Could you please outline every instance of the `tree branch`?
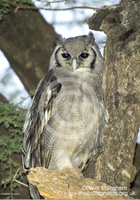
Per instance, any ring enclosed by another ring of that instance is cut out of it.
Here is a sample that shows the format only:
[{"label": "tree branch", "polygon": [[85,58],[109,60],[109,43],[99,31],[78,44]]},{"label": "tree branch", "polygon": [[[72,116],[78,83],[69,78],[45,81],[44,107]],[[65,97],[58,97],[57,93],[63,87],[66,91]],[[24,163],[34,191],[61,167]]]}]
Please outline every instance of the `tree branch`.
[{"label": "tree branch", "polygon": [[[41,167],[37,167],[35,168],[31,168],[30,171],[29,175],[27,175],[28,180],[31,184],[36,186],[41,196],[45,198],[46,199],[102,199],[115,199],[119,199],[123,198],[124,199],[128,198],[131,199],[128,192],[125,187],[113,187],[104,183],[100,182],[98,182],[90,178],[85,178],[83,181],[83,176],[81,172],[73,168],[66,168],[49,171],[48,169]],[[67,181],[69,178],[69,186]]]},{"label": "tree branch", "polygon": [[62,9],[57,8],[53,8],[41,7],[29,6],[21,4],[17,4],[12,2],[10,4],[15,7],[16,7],[15,12],[15,13],[20,9],[35,10],[41,10],[56,11],[64,11],[78,9],[88,9],[95,10],[99,10],[99,8],[87,6],[76,6],[65,8],[60,8]]}]

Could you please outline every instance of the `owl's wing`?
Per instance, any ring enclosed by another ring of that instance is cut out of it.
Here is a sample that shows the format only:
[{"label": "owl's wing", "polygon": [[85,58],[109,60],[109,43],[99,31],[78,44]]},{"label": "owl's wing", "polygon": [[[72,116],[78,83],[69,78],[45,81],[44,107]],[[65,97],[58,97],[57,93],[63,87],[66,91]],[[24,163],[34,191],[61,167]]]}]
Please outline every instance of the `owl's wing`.
[{"label": "owl's wing", "polygon": [[47,168],[48,167],[51,155],[49,148],[47,148],[52,136],[50,132],[48,131],[47,127],[47,123],[51,117],[52,115],[52,105],[54,100],[61,89],[61,83],[58,82],[53,70],[50,70],[46,76],[42,79],[38,85],[37,90],[27,114],[24,126],[24,140],[23,145],[25,153],[24,164],[25,169],[28,169],[32,167],[42,166]]}]

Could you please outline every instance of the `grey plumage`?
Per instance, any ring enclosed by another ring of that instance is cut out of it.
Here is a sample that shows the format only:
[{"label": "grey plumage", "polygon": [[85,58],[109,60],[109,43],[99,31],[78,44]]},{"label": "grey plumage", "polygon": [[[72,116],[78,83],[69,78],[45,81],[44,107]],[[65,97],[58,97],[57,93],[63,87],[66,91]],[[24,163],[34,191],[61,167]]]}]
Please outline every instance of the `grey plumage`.
[{"label": "grey plumage", "polygon": [[[24,162],[25,168],[29,169],[32,167],[42,166],[51,170],[58,169],[65,167],[73,167],[77,169],[83,170],[91,156],[97,152],[99,146],[103,145],[103,135],[105,124],[105,119],[108,119],[108,115],[104,106],[102,82],[103,64],[103,60],[97,46],[94,41],[93,35],[91,33],[87,36],[81,36],[73,38],[65,39],[60,38],[50,60],[50,69],[47,75],[40,81],[30,107],[27,114],[24,126],[24,143],[25,157]],[[33,198],[39,198],[39,196],[34,193],[34,186],[31,190],[31,194]]]}]

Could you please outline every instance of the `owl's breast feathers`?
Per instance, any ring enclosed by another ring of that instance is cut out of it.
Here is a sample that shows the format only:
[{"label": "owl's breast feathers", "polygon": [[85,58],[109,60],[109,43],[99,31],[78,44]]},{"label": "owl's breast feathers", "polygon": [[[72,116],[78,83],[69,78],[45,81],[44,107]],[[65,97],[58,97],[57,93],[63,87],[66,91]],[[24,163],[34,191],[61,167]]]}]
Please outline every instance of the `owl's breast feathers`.
[{"label": "owl's breast feathers", "polygon": [[69,70],[59,68],[54,70],[50,70],[46,76],[40,81],[35,95],[29,108],[24,126],[24,137],[25,163],[24,161],[25,168],[29,168],[39,166],[43,166],[51,169],[60,168],[63,159],[63,164],[68,163],[77,168],[83,165],[84,159],[88,157],[93,150],[100,146],[102,140],[103,134],[98,132],[101,128],[99,124],[100,122],[104,127],[105,115],[105,109],[103,105],[103,101],[100,101],[97,95],[94,90],[94,83],[97,77],[93,77],[91,73],[77,75]]}]

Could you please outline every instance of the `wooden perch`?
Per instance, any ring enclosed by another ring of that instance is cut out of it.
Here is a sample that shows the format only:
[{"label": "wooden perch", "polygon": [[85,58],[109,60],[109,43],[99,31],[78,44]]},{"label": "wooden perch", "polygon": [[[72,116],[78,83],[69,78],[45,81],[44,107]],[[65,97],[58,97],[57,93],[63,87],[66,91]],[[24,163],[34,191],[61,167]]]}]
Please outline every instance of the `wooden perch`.
[{"label": "wooden perch", "polygon": [[47,169],[42,167],[39,167],[35,168],[31,168],[30,171],[29,175],[27,176],[29,183],[30,183],[36,186],[41,196],[42,196],[46,199],[109,199],[114,199],[129,198],[128,193],[124,187],[111,187],[111,186],[101,182],[98,182],[92,179],[88,178],[83,179],[83,176],[80,171],[77,170],[72,168],[68,168],[57,170],[50,171]]}]

